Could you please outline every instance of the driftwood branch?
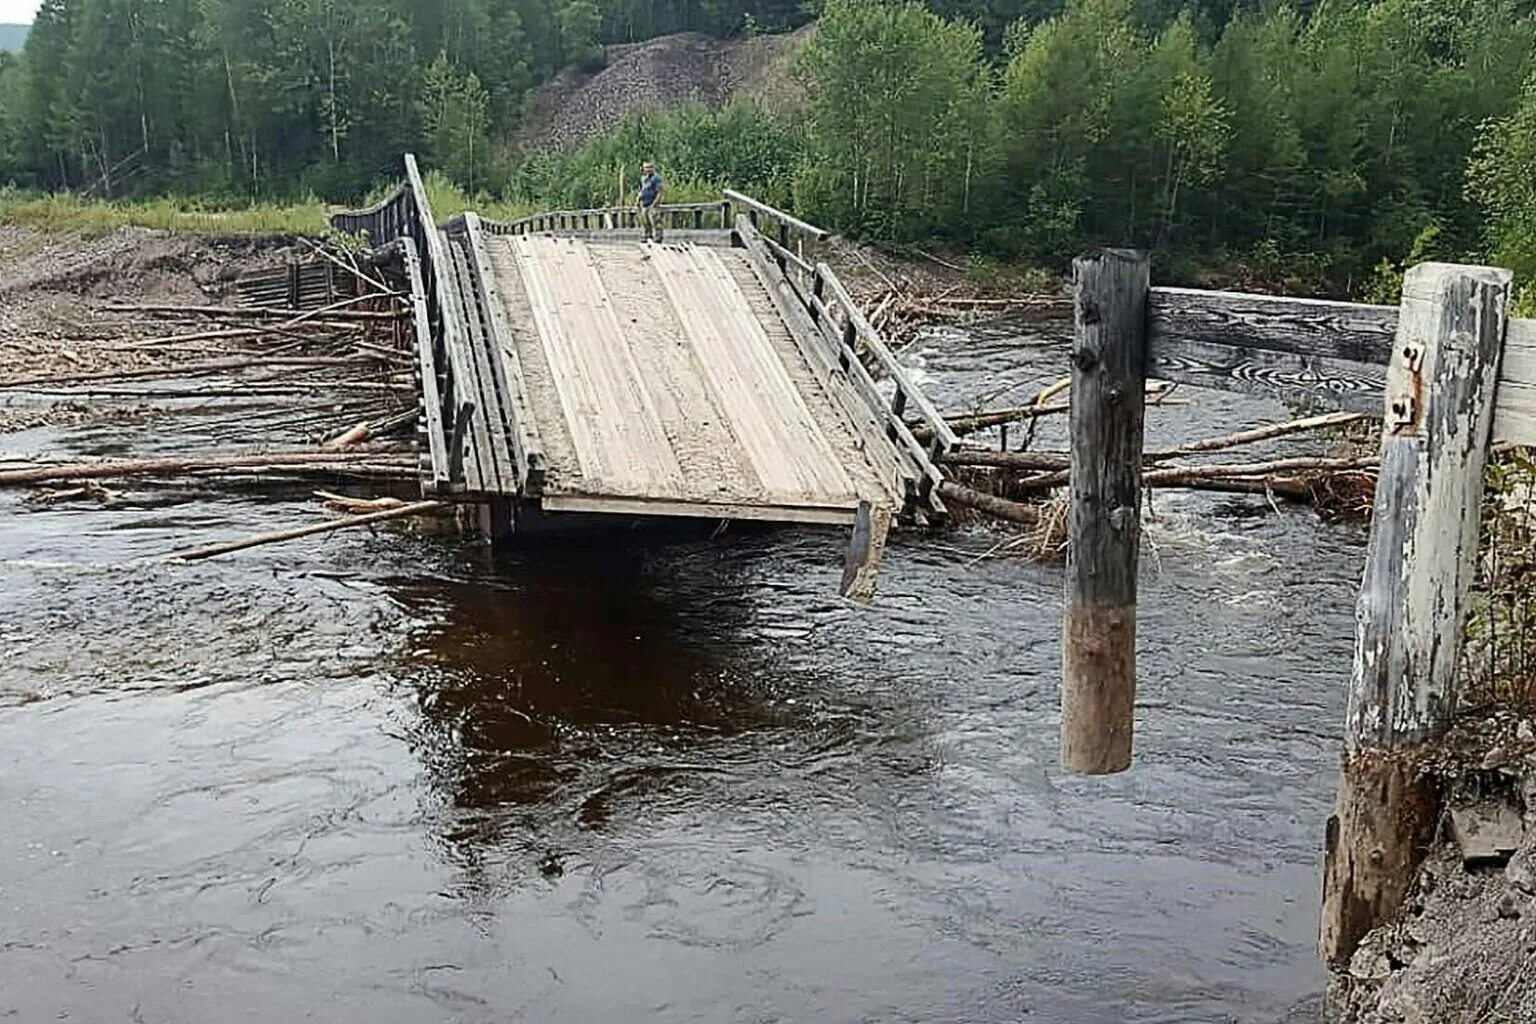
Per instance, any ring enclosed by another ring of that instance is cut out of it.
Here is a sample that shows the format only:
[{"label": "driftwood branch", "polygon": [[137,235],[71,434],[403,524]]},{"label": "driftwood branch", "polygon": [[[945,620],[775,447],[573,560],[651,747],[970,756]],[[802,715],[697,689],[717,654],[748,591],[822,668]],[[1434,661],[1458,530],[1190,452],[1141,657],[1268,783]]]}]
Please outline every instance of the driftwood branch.
[{"label": "driftwood branch", "polygon": [[[1007,408],[975,414],[946,417],[946,421],[956,435],[970,434],[996,426],[1044,416],[1067,413],[1069,406],[1065,403],[1038,406],[1035,405]],[[912,428],[914,436],[921,441],[931,440],[931,429],[919,423]]]},{"label": "driftwood branch", "polygon": [[447,503],[439,501],[423,501],[412,504],[346,519],[311,525],[304,527],[255,535],[244,539],[176,552],[169,557],[185,561],[201,560],[258,546],[286,541],[323,533],[333,532],[398,519],[428,514],[447,507]]},{"label": "driftwood branch", "polygon": [[1334,412],[1327,414],[1274,424],[1182,445],[1159,454],[1172,456],[1220,450],[1317,429],[1344,426],[1371,418],[1365,414],[1348,412]]},{"label": "driftwood branch", "polygon": [[[1342,472],[1374,469],[1379,463],[1375,457],[1349,458],[1312,458],[1300,457],[1248,463],[1192,466],[1171,466],[1146,471],[1142,478],[1143,486],[1190,486],[1193,482],[1246,477],[1257,477],[1304,472]],[[1021,480],[1014,485],[1023,490],[1045,490],[1070,483],[1070,470],[1063,470]]]},{"label": "driftwood branch", "polygon": [[1221,479],[1232,477],[1262,477],[1277,474],[1305,472],[1340,472],[1376,469],[1380,462],[1376,456],[1351,458],[1299,457],[1238,464],[1166,467],[1147,471],[1143,475],[1143,486],[1155,486],[1167,482]]}]

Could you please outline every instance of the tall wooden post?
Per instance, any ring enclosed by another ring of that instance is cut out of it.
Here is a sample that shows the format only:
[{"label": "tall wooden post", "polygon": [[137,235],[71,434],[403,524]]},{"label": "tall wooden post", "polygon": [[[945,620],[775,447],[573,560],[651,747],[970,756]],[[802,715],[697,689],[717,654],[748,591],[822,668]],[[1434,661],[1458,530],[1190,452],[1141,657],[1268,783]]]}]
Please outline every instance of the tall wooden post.
[{"label": "tall wooden post", "polygon": [[1330,963],[1348,962],[1363,935],[1395,914],[1435,828],[1439,811],[1436,789],[1419,778],[1415,763],[1423,741],[1445,731],[1455,710],[1467,593],[1475,571],[1483,481],[1512,275],[1493,268],[1427,264],[1413,267],[1405,277],[1398,328],[1388,373],[1380,471],[1364,576],[1357,606],[1357,640],[1347,715],[1345,749],[1335,815],[1328,821],[1320,949]]},{"label": "tall wooden post", "polygon": [[1148,259],[1142,252],[1105,250],[1075,260],[1076,308],[1070,419],[1071,449],[1070,541],[1063,646],[1061,762],[1065,770],[1089,774],[1124,772],[1131,763],[1135,684],[1136,599],[1147,333]]}]

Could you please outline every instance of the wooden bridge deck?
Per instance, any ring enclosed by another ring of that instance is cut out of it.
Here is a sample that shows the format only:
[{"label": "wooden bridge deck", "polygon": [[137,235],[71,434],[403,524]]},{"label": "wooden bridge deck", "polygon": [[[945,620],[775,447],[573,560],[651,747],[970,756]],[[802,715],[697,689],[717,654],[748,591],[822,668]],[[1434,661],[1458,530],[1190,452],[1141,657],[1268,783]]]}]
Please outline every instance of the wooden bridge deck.
[{"label": "wooden bridge deck", "polygon": [[414,158],[406,156],[406,184],[376,207],[335,215],[338,229],[367,234],[375,249],[399,259],[409,286],[421,385],[420,452],[423,494],[477,504],[494,534],[529,510],[853,525],[842,592],[862,598],[871,593],[887,528],[898,514],[919,519],[944,513],[938,457],[956,441],[947,423],[911,380],[829,268],[806,261],[801,243],[825,237],[819,229],[734,192],[717,203],[669,205],[667,244],[643,242],[633,209],[557,211],[512,223],[485,222],[471,212],[440,225],[434,219]]},{"label": "wooden bridge deck", "polygon": [[882,479],[864,451],[864,441],[811,368],[744,250],[686,243],[661,245],[534,235],[505,235],[486,238],[485,248],[506,323],[503,354],[510,376],[521,376],[545,461],[540,501],[548,511],[611,512],[840,523],[852,522],[860,501],[889,508],[902,503],[896,479]]}]

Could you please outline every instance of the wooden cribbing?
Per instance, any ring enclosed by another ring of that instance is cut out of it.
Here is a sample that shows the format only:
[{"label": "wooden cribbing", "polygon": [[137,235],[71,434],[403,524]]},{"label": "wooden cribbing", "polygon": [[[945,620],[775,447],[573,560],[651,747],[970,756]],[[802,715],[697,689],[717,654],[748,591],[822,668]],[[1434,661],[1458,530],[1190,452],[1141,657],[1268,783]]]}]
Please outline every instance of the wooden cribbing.
[{"label": "wooden cribbing", "polygon": [[1145,254],[1124,250],[1105,250],[1075,260],[1076,299],[1070,427],[1072,459],[1069,557],[1063,647],[1061,762],[1066,771],[1105,775],[1126,770],[1131,763],[1135,676],[1136,597],[1149,281],[1149,265]]},{"label": "wooden cribbing", "polygon": [[1327,825],[1320,953],[1332,963],[1346,962],[1367,932],[1396,913],[1439,817],[1437,791],[1416,769],[1422,742],[1446,730],[1457,703],[1457,680],[1468,591],[1475,574],[1484,468],[1492,425],[1511,283],[1508,270],[1426,263],[1407,272],[1387,377],[1380,474],[1357,614],[1356,651],[1349,695],[1344,759],[1335,813]]}]

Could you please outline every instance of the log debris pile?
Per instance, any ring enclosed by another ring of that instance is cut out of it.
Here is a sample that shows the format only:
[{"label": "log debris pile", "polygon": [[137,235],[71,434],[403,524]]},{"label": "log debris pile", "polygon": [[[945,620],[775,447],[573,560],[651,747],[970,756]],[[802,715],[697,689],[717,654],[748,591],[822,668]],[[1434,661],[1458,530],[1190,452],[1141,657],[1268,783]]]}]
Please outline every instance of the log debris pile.
[{"label": "log debris pile", "polygon": [[[1237,458],[1233,453],[1242,447],[1308,434],[1348,435],[1372,424],[1375,418],[1358,413],[1336,412],[1271,424],[1146,453],[1142,469],[1142,484],[1145,489],[1187,489],[1263,496],[1273,504],[1282,501],[1310,504],[1327,516],[1356,517],[1368,515],[1380,460],[1345,442],[1335,441],[1339,454]],[[940,457],[950,480],[940,491],[943,497],[974,512],[1028,528],[1026,535],[1004,544],[1009,551],[1025,550],[1037,558],[1061,554],[1065,547],[1065,504],[1062,491],[1070,482],[1070,451],[1033,448],[1036,424],[1044,418],[1064,415],[1070,406],[1061,383],[1045,389],[1028,405],[947,416],[955,433],[969,437],[985,430],[998,429],[998,444],[964,444]],[[1152,410],[1178,403],[1161,383],[1148,383],[1147,409]],[[1010,427],[1016,427],[1017,445],[1009,445]]]},{"label": "log debris pile", "polygon": [[[381,499],[350,499],[322,490],[327,507],[347,515],[301,529],[296,536],[440,511],[438,503],[404,504],[392,495],[416,493],[419,479],[414,438],[419,400],[414,340],[402,289],[383,268],[361,266],[343,252],[316,251],[357,282],[340,296],[307,311],[272,306],[173,302],[154,296],[72,304],[56,331],[20,347],[26,357],[0,380],[0,433],[37,426],[88,423],[122,424],[124,439],[140,456],[60,460],[47,455],[0,453],[0,488],[27,488],[26,503],[42,507],[78,502],[115,505],[132,489],[151,487],[219,487],[308,494],[315,482],[392,496]],[[249,540],[188,553],[203,558],[253,545]],[[253,541],[287,540],[287,533]]]},{"label": "log debris pile", "polygon": [[969,266],[926,252],[917,252],[918,259],[894,259],[858,243],[835,237],[827,241],[824,255],[837,269],[861,309],[869,311],[867,319],[894,349],[901,349],[916,340],[925,329],[941,326],[967,326],[982,321],[1026,316],[1065,317],[1071,314],[1071,300],[1054,279],[1044,290],[1045,281],[1008,278],[991,282],[978,277]]}]

